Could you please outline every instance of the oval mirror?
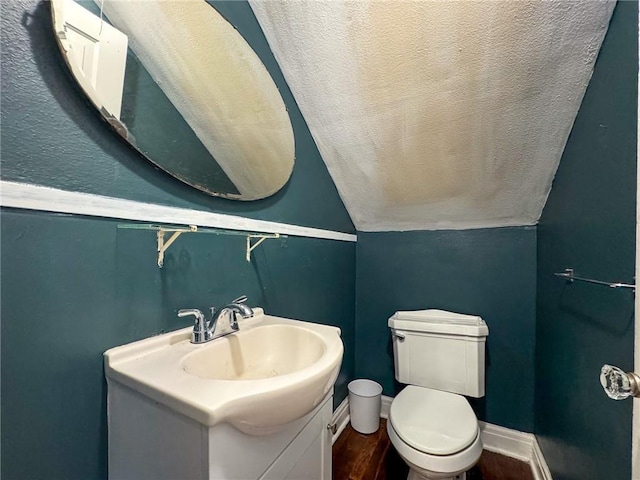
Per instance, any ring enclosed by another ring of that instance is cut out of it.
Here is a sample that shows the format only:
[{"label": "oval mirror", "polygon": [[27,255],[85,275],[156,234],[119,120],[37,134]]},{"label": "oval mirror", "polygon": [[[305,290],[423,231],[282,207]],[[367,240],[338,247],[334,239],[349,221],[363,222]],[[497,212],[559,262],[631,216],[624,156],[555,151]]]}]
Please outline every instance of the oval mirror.
[{"label": "oval mirror", "polygon": [[292,172],[295,150],[293,129],[283,100],[272,78],[254,51],[237,31],[205,0],[162,1],[113,0],[52,0],[52,17],[56,37],[66,63],[83,91],[109,124],[148,160],[180,180],[208,194],[242,200],[255,200],[271,195],[284,186]]}]

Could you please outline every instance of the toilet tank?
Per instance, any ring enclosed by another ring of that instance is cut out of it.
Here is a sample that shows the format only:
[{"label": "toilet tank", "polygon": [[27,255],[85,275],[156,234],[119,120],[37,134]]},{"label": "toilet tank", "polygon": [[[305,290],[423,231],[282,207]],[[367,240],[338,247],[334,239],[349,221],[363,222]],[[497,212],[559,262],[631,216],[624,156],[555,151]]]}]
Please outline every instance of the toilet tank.
[{"label": "toilet tank", "polygon": [[420,386],[475,397],[484,397],[485,371],[485,342],[488,335],[488,326],[479,316],[466,315],[440,310],[398,311],[387,321],[392,333],[394,355],[395,377],[400,383]]}]

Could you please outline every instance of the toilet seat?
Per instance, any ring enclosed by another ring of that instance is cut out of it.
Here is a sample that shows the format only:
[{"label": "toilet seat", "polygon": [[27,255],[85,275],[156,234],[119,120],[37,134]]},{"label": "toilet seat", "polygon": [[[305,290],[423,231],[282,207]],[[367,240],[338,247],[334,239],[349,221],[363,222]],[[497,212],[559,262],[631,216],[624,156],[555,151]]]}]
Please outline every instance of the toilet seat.
[{"label": "toilet seat", "polygon": [[387,431],[389,438],[395,449],[403,460],[407,463],[411,470],[421,476],[416,478],[423,478],[438,479],[445,478],[449,479],[458,474],[469,470],[472,466],[476,464],[481,456],[483,447],[479,431],[474,441],[465,449],[452,455],[433,455],[419,451],[406,444],[398,435],[394,429],[392,424],[388,421],[387,426]]},{"label": "toilet seat", "polygon": [[453,455],[469,447],[478,438],[478,424],[477,419],[467,400],[461,395],[410,385],[400,392],[393,401],[390,408],[389,419],[397,436],[408,446],[422,453],[440,456]]}]

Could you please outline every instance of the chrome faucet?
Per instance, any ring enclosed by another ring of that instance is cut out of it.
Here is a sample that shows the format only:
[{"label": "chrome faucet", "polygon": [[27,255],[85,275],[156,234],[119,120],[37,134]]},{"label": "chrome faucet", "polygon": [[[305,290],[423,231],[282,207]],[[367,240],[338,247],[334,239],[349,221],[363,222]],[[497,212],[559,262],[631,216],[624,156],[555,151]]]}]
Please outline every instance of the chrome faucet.
[{"label": "chrome faucet", "polygon": [[[223,307],[217,312],[215,307],[211,307],[211,320],[207,321],[204,314],[198,309],[182,309],[178,311],[178,317],[183,317],[191,315],[195,316],[195,321],[191,339],[191,343],[198,344],[208,342],[216,338],[233,333],[239,330],[238,320],[237,316],[244,318],[249,318],[253,316],[254,312],[249,306],[244,303],[248,300],[246,296],[241,296]],[[227,328],[224,327],[226,323]]]}]

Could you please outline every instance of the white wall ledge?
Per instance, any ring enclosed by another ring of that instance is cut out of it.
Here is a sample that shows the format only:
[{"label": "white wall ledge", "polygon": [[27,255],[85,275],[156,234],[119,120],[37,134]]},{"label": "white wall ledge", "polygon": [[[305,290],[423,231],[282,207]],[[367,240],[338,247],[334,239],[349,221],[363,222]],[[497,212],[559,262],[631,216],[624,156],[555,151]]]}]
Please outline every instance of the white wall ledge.
[{"label": "white wall ledge", "polygon": [[196,225],[200,227],[207,227],[280,234],[292,236],[353,242],[357,242],[357,236],[352,234],[282,223],[260,220],[225,214],[147,203],[80,192],[74,192],[36,185],[6,181],[0,181],[0,206],[5,207],[56,213],[60,213],[125,220],[176,225]]}]

